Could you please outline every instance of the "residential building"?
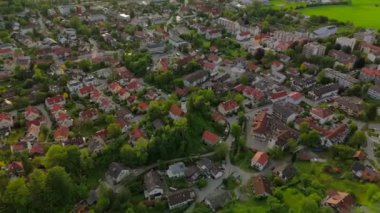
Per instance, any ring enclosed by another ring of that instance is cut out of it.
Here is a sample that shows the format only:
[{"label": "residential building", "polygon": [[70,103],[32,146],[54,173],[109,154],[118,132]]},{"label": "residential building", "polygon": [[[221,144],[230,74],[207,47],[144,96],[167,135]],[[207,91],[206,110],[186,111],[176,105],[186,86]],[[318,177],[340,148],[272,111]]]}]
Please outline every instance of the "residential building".
[{"label": "residential building", "polygon": [[328,55],[336,60],[335,66],[336,65],[342,65],[346,67],[348,69],[352,69],[357,59],[358,58],[354,55],[351,55],[344,52],[340,50],[337,50],[333,49],[329,51]]},{"label": "residential building", "polygon": [[220,192],[216,192],[209,196],[205,198],[205,202],[208,207],[214,212],[224,207],[224,205],[232,199],[230,192],[226,191],[222,191]]},{"label": "residential building", "polygon": [[252,157],[251,162],[251,167],[255,167],[256,168],[260,171],[262,171],[268,163],[269,162],[269,158],[268,154],[264,152],[259,151]]},{"label": "residential building", "polygon": [[338,37],[336,40],[336,44],[342,45],[340,46],[343,47],[349,47],[351,50],[351,52],[354,48],[356,43],[356,39],[354,38],[342,37]]},{"label": "residential building", "polygon": [[375,62],[377,60],[375,59],[380,59],[380,47],[378,46],[373,45],[365,42],[362,42],[360,46],[361,51],[366,54],[367,54],[367,60],[368,58],[371,62]]},{"label": "residential building", "polygon": [[362,113],[364,112],[364,104],[363,100],[357,97],[353,96],[341,96],[343,97],[338,97],[334,99],[332,105],[337,108],[347,113],[348,115],[353,116],[358,116]]},{"label": "residential building", "polygon": [[312,56],[322,56],[324,55],[326,51],[326,47],[316,42],[311,42],[304,45],[303,50],[303,54],[304,54],[306,58],[310,58]]},{"label": "residential building", "polygon": [[359,78],[361,81],[368,82],[373,81],[377,82],[380,81],[380,70],[376,69],[368,68],[369,67],[365,67],[361,69]]},{"label": "residential building", "polygon": [[352,172],[354,175],[356,177],[365,181],[374,182],[378,180],[379,179],[379,175],[377,171],[373,170],[375,169],[368,165],[363,165],[362,163],[358,162],[354,162],[352,166]]},{"label": "residential building", "polygon": [[271,189],[271,185],[269,181],[265,176],[261,175],[255,175],[257,176],[253,176],[252,181],[253,191],[256,196],[261,197],[266,197],[270,195],[271,195],[272,191]]},{"label": "residential building", "polygon": [[354,34],[354,38],[355,38],[359,41],[368,43],[369,44],[373,44],[376,40],[376,31],[374,30],[366,29],[365,31],[361,31]]},{"label": "residential building", "polygon": [[290,180],[292,178],[296,175],[297,171],[295,167],[293,165],[289,164],[285,164],[277,167],[273,170],[274,174],[278,176],[281,180],[286,181]]},{"label": "residential building", "polygon": [[328,190],[327,195],[323,201],[322,202],[323,205],[329,206],[336,210],[338,212],[342,213],[346,212],[350,212],[353,207],[354,207],[355,203],[354,199],[349,193],[345,192],[338,191],[334,190]]},{"label": "residential building", "polygon": [[347,88],[351,87],[355,84],[359,83],[359,80],[347,74],[334,70],[330,68],[327,68],[323,70],[325,74],[325,77],[335,80],[339,85],[341,87]]},{"label": "residential building", "polygon": [[184,206],[194,201],[196,196],[196,194],[194,190],[192,189],[184,189],[172,193],[167,196],[168,205],[170,210],[176,208]]},{"label": "residential building", "polygon": [[223,115],[232,114],[237,112],[239,108],[239,104],[234,100],[227,100],[229,101],[225,101],[219,104],[218,109],[219,112]]},{"label": "residential building", "polygon": [[202,173],[209,177],[212,177],[213,179],[217,179],[221,177],[223,174],[223,169],[215,164],[214,162],[207,158],[202,158],[196,162],[196,166],[199,168]]},{"label": "residential building", "polygon": [[304,99],[304,97],[302,93],[298,92],[292,92],[288,94],[286,101],[289,103],[296,105],[300,104]]},{"label": "residential building", "polygon": [[204,131],[202,135],[202,139],[206,144],[211,145],[215,145],[220,142],[219,136],[211,132],[206,130],[207,131]]},{"label": "residential building", "polygon": [[112,162],[109,166],[109,167],[105,175],[106,176],[106,180],[109,184],[113,185],[118,184],[127,176],[131,173],[130,172],[127,168],[123,167],[120,163],[114,162]]},{"label": "residential building", "polygon": [[310,77],[298,78],[293,78],[291,82],[291,86],[294,90],[299,91],[307,90],[311,88],[316,85],[316,81],[315,77],[311,76]]},{"label": "residential building", "polygon": [[252,136],[261,141],[265,141],[266,137],[266,133],[268,121],[268,115],[266,111],[264,111],[256,113],[252,121]]},{"label": "residential building", "polygon": [[183,82],[186,87],[195,86],[197,86],[203,83],[207,80],[209,76],[209,72],[204,70],[199,70],[184,77],[184,81]]},{"label": "residential building", "polygon": [[273,115],[275,116],[282,121],[286,123],[288,123],[294,121],[300,111],[300,108],[297,106],[289,103],[283,102],[277,102],[273,104]]},{"label": "residential building", "polygon": [[65,104],[65,98],[61,95],[57,95],[55,96],[46,98],[45,102],[45,106],[46,105],[48,109],[51,109],[53,105],[57,105],[62,106]]},{"label": "residential building", "polygon": [[145,198],[147,198],[149,200],[160,199],[164,194],[164,185],[162,180],[161,179],[161,178],[157,172],[153,170],[150,170],[149,172],[144,175],[144,192]]},{"label": "residential building", "polygon": [[180,107],[179,107],[174,103],[173,103],[170,108],[169,113],[170,118],[173,118],[171,119],[176,120],[184,116],[185,114]]},{"label": "residential building", "polygon": [[334,116],[334,114],[331,110],[327,109],[319,108],[320,107],[315,107],[310,111],[310,115],[315,119],[321,124],[324,124],[333,120]]},{"label": "residential building", "polygon": [[326,38],[332,35],[336,34],[338,28],[336,27],[338,26],[332,25],[330,26],[326,26],[318,29],[314,31],[313,30],[312,37],[319,38]]},{"label": "residential building", "polygon": [[327,98],[330,98],[338,95],[339,88],[339,84],[337,83],[329,83],[331,84],[324,85],[316,88],[308,93],[314,100],[319,100]]},{"label": "residential building", "polygon": [[11,129],[9,128],[13,127],[14,123],[13,118],[10,113],[0,112],[0,129],[6,128]]},{"label": "residential building", "polygon": [[186,168],[185,164],[182,162],[178,162],[169,166],[168,170],[166,172],[169,178],[179,178],[185,176],[185,172]]},{"label": "residential building", "polygon": [[380,85],[375,85],[371,86],[368,90],[368,92],[367,92],[370,97],[377,100],[380,100]]}]

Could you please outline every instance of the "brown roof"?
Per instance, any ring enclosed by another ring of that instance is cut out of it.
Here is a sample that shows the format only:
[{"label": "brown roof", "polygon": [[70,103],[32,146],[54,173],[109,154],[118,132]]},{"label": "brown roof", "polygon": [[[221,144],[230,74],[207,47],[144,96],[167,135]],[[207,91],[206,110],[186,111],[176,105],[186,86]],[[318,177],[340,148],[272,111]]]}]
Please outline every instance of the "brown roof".
[{"label": "brown roof", "polygon": [[261,195],[271,194],[271,187],[269,182],[266,177],[262,175],[257,175],[259,176],[255,176],[252,178],[253,190],[255,194],[260,196]]}]

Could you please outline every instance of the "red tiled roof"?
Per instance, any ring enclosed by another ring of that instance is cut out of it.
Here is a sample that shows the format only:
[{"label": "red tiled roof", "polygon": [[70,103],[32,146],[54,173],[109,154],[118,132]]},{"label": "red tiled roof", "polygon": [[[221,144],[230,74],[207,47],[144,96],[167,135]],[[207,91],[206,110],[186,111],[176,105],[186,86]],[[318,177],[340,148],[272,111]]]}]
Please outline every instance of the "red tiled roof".
[{"label": "red tiled roof", "polygon": [[148,104],[144,102],[140,102],[138,105],[139,110],[144,111],[146,111],[148,109],[149,105]]},{"label": "red tiled roof", "polygon": [[184,114],[184,113],[181,108],[179,108],[176,104],[172,104],[170,108],[171,115],[172,114],[176,116],[183,116]]},{"label": "red tiled roof", "polygon": [[234,110],[239,107],[238,103],[234,100],[227,100],[229,101],[222,102],[221,105],[226,112],[228,112]]},{"label": "red tiled roof", "polygon": [[240,32],[240,34],[239,35],[243,37],[246,36],[250,35],[250,32],[246,31],[247,32]]},{"label": "red tiled roof", "polygon": [[132,81],[125,86],[130,90],[134,90],[139,88],[140,86],[140,82],[139,84],[138,80],[134,80]]},{"label": "red tiled roof", "polygon": [[57,96],[49,97],[47,98],[46,101],[48,104],[49,105],[58,104],[64,101],[65,100],[63,96],[61,95],[55,95]]},{"label": "red tiled roof", "polygon": [[206,131],[203,132],[202,137],[203,140],[214,145],[218,143],[219,139],[219,136],[211,132],[206,130]]},{"label": "red tiled roof", "polygon": [[79,89],[79,93],[82,95],[86,95],[91,93],[91,92],[95,90],[95,87],[92,85],[87,85],[89,86],[84,86]]},{"label": "red tiled roof", "polygon": [[97,110],[94,108],[90,108],[88,109],[87,109],[83,111],[80,113],[80,117],[84,119],[90,119],[96,116],[97,114]]},{"label": "red tiled roof", "polygon": [[267,153],[259,151],[260,152],[258,152],[253,156],[252,161],[259,163],[260,165],[264,165],[268,162],[269,158],[269,155],[268,157]]},{"label": "red tiled roof", "polygon": [[188,92],[186,88],[182,88],[176,87],[175,90],[176,94],[180,95],[181,96],[185,96],[187,93]]},{"label": "red tiled roof", "polygon": [[35,107],[31,106],[28,106],[25,110],[25,115],[28,116],[32,114],[39,114],[39,110]]},{"label": "red tiled roof", "polygon": [[12,117],[9,113],[1,112],[0,113],[0,122],[5,121],[12,121]]},{"label": "red tiled roof", "polygon": [[364,160],[366,156],[366,153],[364,151],[360,150],[359,150],[357,151],[356,151],[353,157],[356,158],[358,158],[360,160]]},{"label": "red tiled roof", "polygon": [[288,94],[289,98],[290,98],[295,101],[297,101],[303,98],[303,97],[302,93],[298,92],[291,92],[290,94],[289,92],[289,96]]},{"label": "red tiled roof", "polygon": [[62,137],[67,138],[69,135],[69,129],[65,127],[58,127],[54,132],[54,136],[55,138]]},{"label": "red tiled roof", "polygon": [[33,154],[43,155],[44,153],[44,146],[41,144],[35,143],[34,145],[33,143],[32,149],[31,147],[30,153]]},{"label": "red tiled roof", "polygon": [[132,136],[134,140],[137,140],[144,137],[144,135],[142,131],[138,128],[136,128],[132,130]]},{"label": "red tiled roof", "polygon": [[267,112],[263,111],[256,114],[254,120],[253,118],[252,127],[254,132],[256,133],[263,134],[265,130],[267,122]]},{"label": "red tiled roof", "polygon": [[380,70],[373,69],[367,68],[369,67],[365,67],[361,69],[361,72],[367,75],[376,76],[380,76]]},{"label": "red tiled roof", "polygon": [[252,97],[257,100],[262,100],[264,97],[264,93],[261,91],[255,88],[249,86],[245,86],[244,90],[243,88],[243,93],[248,96]]},{"label": "red tiled roof", "polygon": [[107,137],[107,133],[108,134],[106,129],[101,129],[103,130],[100,130],[95,133],[95,137],[99,137],[103,139],[104,141]]},{"label": "red tiled roof", "polygon": [[310,113],[315,115],[319,117],[320,118],[325,118],[330,116],[334,113],[330,111],[330,110],[317,107],[315,108],[313,108]]},{"label": "red tiled roof", "polygon": [[8,171],[14,172],[17,171],[22,171],[24,169],[23,164],[21,161],[12,161],[7,167]]},{"label": "red tiled roof", "polygon": [[275,92],[271,94],[271,98],[272,100],[276,100],[287,96],[287,92],[283,90],[284,91]]},{"label": "red tiled roof", "polygon": [[122,88],[120,84],[118,82],[114,82],[110,84],[109,87],[112,92],[116,92],[120,90]]}]

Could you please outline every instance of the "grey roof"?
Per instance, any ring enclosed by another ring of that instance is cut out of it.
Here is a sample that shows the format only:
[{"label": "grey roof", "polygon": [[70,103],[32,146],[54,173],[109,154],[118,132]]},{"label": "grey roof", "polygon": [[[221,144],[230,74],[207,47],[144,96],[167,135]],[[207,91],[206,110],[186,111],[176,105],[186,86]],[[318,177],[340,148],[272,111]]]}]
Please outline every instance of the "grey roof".
[{"label": "grey roof", "polygon": [[184,173],[186,168],[185,164],[182,162],[177,162],[177,163],[170,165],[168,169],[169,170],[174,174]]},{"label": "grey roof", "polygon": [[297,106],[289,103],[283,102],[277,102],[273,104],[273,112],[275,115],[279,115],[282,118],[287,118],[292,115],[295,114],[297,114],[299,110]]},{"label": "grey roof", "polygon": [[122,171],[127,169],[125,168],[121,165],[122,164],[116,162],[112,162],[109,166],[109,167],[106,174],[113,178],[117,178]]},{"label": "grey roof", "polygon": [[209,72],[204,70],[201,70],[197,71],[186,76],[185,79],[187,81],[191,83],[192,83],[209,75]]},{"label": "grey roof", "polygon": [[359,162],[354,162],[352,166],[352,171],[356,172],[361,171],[363,171],[365,168],[365,166]]},{"label": "grey roof", "polygon": [[154,120],[152,124],[154,125],[152,126],[156,129],[154,130],[157,130],[164,126],[164,124],[162,120],[161,119],[158,119]]},{"label": "grey roof", "polygon": [[205,167],[207,171],[208,170],[209,170],[213,168],[214,167],[214,163],[209,159],[207,158],[203,158],[199,160],[196,163],[196,164],[198,167],[198,168],[202,169],[202,167]]},{"label": "grey roof", "polygon": [[197,166],[193,165],[192,166],[188,166],[185,171],[185,176],[189,178],[190,177],[199,172],[200,170]]},{"label": "grey roof", "polygon": [[323,95],[324,94],[328,93],[332,91],[336,91],[339,90],[339,84],[337,83],[330,83],[332,84],[328,84],[317,88],[313,90],[314,95],[315,95],[319,97]]},{"label": "grey roof", "polygon": [[296,167],[295,169],[293,165],[287,165],[282,171],[282,177],[287,179],[291,178],[295,176],[297,172]]},{"label": "grey roof", "polygon": [[87,204],[91,206],[91,205],[95,204],[96,200],[97,202],[98,196],[97,191],[95,190],[91,190],[89,193],[88,198],[86,200]]},{"label": "grey roof", "polygon": [[172,206],[183,203],[187,201],[192,200],[195,198],[195,191],[192,189],[182,189],[184,190],[177,191],[169,195],[167,198],[169,206]]},{"label": "grey roof", "polygon": [[227,202],[231,200],[232,196],[231,196],[230,192],[226,191],[220,191],[222,192],[212,194],[212,195],[206,198],[206,199],[210,204],[210,205],[213,210],[217,210],[224,207],[224,206]]},{"label": "grey roof", "polygon": [[149,191],[153,190],[157,188],[163,188],[163,183],[159,175],[156,171],[152,170],[150,171],[144,175],[144,189],[148,191]]}]

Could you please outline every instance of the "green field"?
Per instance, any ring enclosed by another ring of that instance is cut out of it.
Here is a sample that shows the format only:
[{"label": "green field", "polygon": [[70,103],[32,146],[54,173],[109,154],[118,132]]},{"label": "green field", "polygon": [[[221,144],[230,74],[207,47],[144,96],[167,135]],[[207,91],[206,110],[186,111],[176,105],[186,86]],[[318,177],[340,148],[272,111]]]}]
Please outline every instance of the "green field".
[{"label": "green field", "polygon": [[321,15],[326,16],[332,19],[335,19],[341,21],[347,21],[351,22],[356,26],[380,29],[380,0],[352,0],[352,5],[346,5],[326,6],[314,7],[301,10],[303,14],[308,15]]}]

